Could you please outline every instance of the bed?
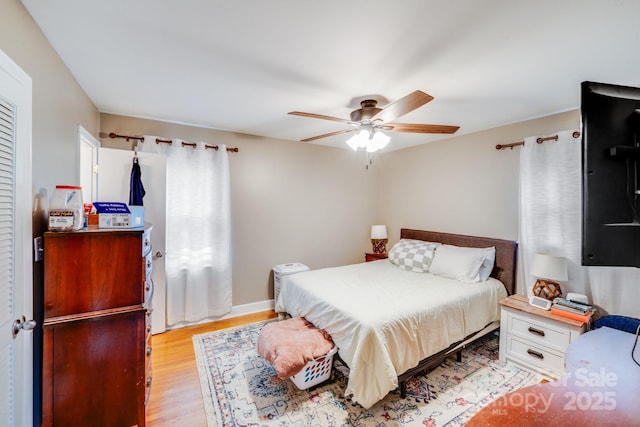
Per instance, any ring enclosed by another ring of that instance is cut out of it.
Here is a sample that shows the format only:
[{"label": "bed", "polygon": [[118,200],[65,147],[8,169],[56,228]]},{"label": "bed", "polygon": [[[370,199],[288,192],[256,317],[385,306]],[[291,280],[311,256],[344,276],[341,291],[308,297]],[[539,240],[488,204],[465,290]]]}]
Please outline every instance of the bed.
[{"label": "bed", "polygon": [[[495,258],[486,280],[471,282],[454,279],[437,274],[413,271],[388,260],[384,260],[302,272],[283,276],[275,311],[294,317],[304,317],[316,327],[328,332],[338,347],[338,355],[350,369],[345,395],[367,409],[398,387],[404,395],[404,384],[413,375],[436,366],[445,358],[457,352],[465,345],[497,329],[500,315],[499,302],[514,291],[517,245],[515,241],[401,228],[401,242],[430,242],[423,245],[438,244],[435,251],[457,247],[472,248],[495,248]],[[436,267],[435,256],[431,267]],[[390,260],[395,247],[390,252]]]}]

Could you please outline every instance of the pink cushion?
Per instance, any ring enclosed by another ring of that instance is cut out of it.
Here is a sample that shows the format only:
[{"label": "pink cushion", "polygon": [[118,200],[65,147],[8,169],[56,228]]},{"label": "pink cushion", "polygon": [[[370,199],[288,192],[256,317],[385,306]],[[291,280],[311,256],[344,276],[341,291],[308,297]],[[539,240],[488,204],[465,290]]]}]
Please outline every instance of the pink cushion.
[{"label": "pink cushion", "polygon": [[257,348],[259,354],[272,364],[281,379],[289,378],[301,371],[308,362],[326,354],[333,348],[334,344],[330,336],[326,331],[319,329],[302,317],[298,317],[280,321],[267,323],[260,332],[258,337]]}]

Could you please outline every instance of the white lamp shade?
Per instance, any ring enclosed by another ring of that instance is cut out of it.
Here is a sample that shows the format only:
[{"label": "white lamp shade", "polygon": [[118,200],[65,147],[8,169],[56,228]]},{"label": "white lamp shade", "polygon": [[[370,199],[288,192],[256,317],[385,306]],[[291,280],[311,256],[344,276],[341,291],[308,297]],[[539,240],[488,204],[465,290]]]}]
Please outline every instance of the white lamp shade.
[{"label": "white lamp shade", "polygon": [[568,281],[568,276],[567,264],[565,258],[546,254],[535,254],[532,261],[531,275],[538,278],[559,281]]},{"label": "white lamp shade", "polygon": [[379,131],[375,131],[374,135],[369,142],[366,148],[366,152],[374,152],[385,147],[390,141],[390,137],[387,135]]},{"label": "white lamp shade", "polygon": [[347,145],[355,151],[359,148],[365,148],[367,152],[373,152],[383,148],[389,143],[390,137],[382,132],[372,128],[371,124],[367,126],[363,125],[363,127],[347,140]]},{"label": "white lamp shade", "polygon": [[369,131],[366,129],[362,129],[349,138],[346,142],[354,151],[357,151],[359,147],[364,147],[369,138]]},{"label": "white lamp shade", "polygon": [[385,225],[373,225],[371,228],[371,239],[387,239],[387,230]]}]

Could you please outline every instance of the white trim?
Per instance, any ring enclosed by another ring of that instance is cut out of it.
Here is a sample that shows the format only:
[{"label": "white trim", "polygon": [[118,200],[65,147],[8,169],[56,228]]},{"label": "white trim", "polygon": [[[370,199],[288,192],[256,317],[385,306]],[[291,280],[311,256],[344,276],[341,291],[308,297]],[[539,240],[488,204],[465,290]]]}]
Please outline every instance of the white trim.
[{"label": "white trim", "polygon": [[[12,93],[8,94],[18,109],[16,117],[15,174],[14,202],[15,210],[15,284],[13,314],[17,317],[23,315],[28,319],[33,319],[33,287],[32,224],[31,220],[33,191],[32,184],[32,79],[8,56],[0,48],[0,66],[3,76],[15,81],[15,85],[8,85]],[[14,349],[14,359],[10,367],[15,375],[15,382],[21,382],[15,390],[13,414],[4,414],[3,422],[14,420],[15,425],[33,425],[33,402],[32,395],[33,369],[33,333],[24,331],[17,339]],[[10,330],[3,330],[2,333],[10,334]]]},{"label": "white trim", "polygon": [[275,303],[273,299],[258,302],[236,306],[233,306],[231,312],[221,317],[210,317],[197,322],[187,323],[181,323],[167,328],[167,331],[190,326],[195,326],[215,321],[228,319],[274,309]]},{"label": "white trim", "polygon": [[[97,182],[98,178],[98,152],[100,147],[100,143],[90,132],[85,129],[82,125],[78,124],[78,157],[79,161],[77,182],[83,187],[83,202],[88,203],[98,200],[98,186]],[[91,178],[90,188],[82,182],[82,176],[87,173]],[[86,156],[90,157],[89,163],[85,161]]]}]

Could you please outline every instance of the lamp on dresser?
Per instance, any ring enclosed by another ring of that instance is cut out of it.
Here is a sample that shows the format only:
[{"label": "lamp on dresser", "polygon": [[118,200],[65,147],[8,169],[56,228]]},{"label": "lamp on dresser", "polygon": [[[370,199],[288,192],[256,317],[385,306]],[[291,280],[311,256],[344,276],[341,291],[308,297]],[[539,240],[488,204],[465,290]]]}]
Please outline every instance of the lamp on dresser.
[{"label": "lamp on dresser", "polygon": [[566,259],[562,257],[538,253],[533,256],[531,271],[531,275],[538,278],[532,289],[533,295],[550,300],[562,296],[562,291],[558,282],[568,280],[568,275]]},{"label": "lamp on dresser", "polygon": [[377,254],[381,254],[386,253],[386,245],[388,241],[387,230],[385,225],[373,225],[371,228],[371,240],[373,248],[373,253]]}]

